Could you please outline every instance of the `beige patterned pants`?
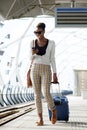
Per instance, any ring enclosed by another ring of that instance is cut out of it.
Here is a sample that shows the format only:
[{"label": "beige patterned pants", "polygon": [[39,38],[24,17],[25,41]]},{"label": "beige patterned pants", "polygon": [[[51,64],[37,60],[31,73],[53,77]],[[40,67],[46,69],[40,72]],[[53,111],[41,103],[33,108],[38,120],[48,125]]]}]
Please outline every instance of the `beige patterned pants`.
[{"label": "beige patterned pants", "polygon": [[54,102],[50,93],[50,89],[51,75],[51,70],[50,65],[37,64],[33,64],[32,66],[31,73],[31,78],[34,90],[35,97],[35,101],[37,110],[38,113],[42,113],[42,94],[41,90],[43,89],[44,96],[47,102],[48,106],[50,109],[51,110],[53,110],[55,107]]}]

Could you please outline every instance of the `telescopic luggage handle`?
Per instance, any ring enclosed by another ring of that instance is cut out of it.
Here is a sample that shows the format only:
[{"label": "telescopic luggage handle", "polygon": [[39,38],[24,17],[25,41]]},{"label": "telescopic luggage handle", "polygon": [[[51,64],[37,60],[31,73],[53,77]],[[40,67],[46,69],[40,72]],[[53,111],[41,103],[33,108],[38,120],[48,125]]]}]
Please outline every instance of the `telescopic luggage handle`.
[{"label": "telescopic luggage handle", "polygon": [[[52,84],[58,84],[58,89],[56,89],[59,94],[58,96],[61,98],[62,95],[60,91],[60,83],[59,82],[51,82]],[[59,89],[59,90],[58,89]]]},{"label": "telescopic luggage handle", "polygon": [[50,82],[54,84],[59,84],[59,82]]}]

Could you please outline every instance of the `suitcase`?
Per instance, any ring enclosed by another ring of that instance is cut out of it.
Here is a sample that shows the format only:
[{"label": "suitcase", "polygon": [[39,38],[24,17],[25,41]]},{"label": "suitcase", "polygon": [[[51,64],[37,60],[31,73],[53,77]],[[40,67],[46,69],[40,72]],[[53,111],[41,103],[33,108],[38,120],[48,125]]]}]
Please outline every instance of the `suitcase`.
[{"label": "suitcase", "polygon": [[[56,97],[54,94],[53,99],[56,107],[57,115],[57,120],[60,121],[66,121],[66,123],[69,119],[69,106],[68,102],[69,104],[68,99],[66,96],[61,95],[60,91],[60,87],[58,84],[59,90],[59,94],[57,95],[56,93]],[[51,112],[48,107],[49,120],[50,119],[51,120],[52,113]]]}]

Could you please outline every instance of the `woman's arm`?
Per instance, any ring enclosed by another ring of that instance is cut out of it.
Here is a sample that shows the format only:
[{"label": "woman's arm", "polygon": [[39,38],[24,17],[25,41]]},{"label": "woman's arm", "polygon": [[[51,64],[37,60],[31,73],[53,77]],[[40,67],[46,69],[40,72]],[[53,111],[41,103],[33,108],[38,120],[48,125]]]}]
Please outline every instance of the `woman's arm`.
[{"label": "woman's arm", "polygon": [[53,72],[53,82],[56,82],[54,83],[58,82],[57,72],[55,71],[57,71],[56,68],[55,55],[55,42],[53,40],[51,51],[51,64]]}]

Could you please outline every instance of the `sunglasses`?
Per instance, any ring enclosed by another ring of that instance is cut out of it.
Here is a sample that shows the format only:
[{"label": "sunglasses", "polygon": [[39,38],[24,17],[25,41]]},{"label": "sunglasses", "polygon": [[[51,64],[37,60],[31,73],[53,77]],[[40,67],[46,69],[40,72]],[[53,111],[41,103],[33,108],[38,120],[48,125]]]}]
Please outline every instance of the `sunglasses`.
[{"label": "sunglasses", "polygon": [[38,33],[39,35],[43,32],[41,31],[37,31],[39,32],[35,31],[33,32],[37,35]]}]

